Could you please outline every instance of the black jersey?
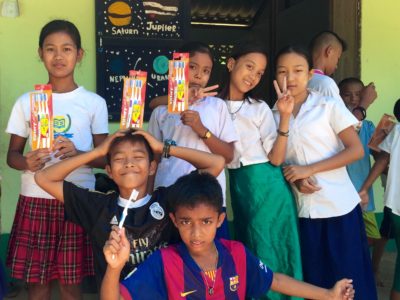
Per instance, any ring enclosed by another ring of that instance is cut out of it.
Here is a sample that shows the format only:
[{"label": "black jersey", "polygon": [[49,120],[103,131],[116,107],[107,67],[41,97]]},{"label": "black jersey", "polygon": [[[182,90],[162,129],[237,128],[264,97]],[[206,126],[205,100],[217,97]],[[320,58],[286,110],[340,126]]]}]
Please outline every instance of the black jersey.
[{"label": "black jersey", "polygon": [[[64,191],[65,219],[82,226],[89,236],[92,243],[96,276],[96,280],[99,288],[107,266],[103,252],[103,248],[109,237],[110,232],[113,225],[118,225],[120,219],[124,208],[118,205],[118,200],[119,196],[116,192],[104,193],[93,191],[79,187],[67,181],[64,181]],[[144,206],[129,209],[124,224],[127,237],[130,243],[131,249],[130,259],[124,268],[121,274],[121,280],[127,275],[149,256],[151,253],[160,248],[166,247],[169,243],[177,241],[178,234],[168,215],[166,199],[168,188],[158,188],[153,194],[148,202]]]}]

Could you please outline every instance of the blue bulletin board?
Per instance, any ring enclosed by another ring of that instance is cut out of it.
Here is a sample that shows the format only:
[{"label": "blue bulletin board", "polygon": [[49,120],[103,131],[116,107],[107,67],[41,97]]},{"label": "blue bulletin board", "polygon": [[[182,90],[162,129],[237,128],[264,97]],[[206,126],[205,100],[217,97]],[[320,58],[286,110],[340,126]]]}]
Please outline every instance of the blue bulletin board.
[{"label": "blue bulletin board", "polygon": [[183,44],[187,36],[187,31],[190,25],[190,14],[189,1],[177,0],[154,0],[150,1],[134,0],[117,1],[113,0],[95,0],[96,8],[96,25],[97,93],[106,99],[109,113],[109,121],[119,121],[120,117],[121,102],[123,83],[123,77],[127,75],[130,69],[148,71],[146,94],[145,121],[150,117],[151,112],[148,108],[149,101],[153,98],[167,93],[168,79],[168,60],[172,58],[172,53]]}]

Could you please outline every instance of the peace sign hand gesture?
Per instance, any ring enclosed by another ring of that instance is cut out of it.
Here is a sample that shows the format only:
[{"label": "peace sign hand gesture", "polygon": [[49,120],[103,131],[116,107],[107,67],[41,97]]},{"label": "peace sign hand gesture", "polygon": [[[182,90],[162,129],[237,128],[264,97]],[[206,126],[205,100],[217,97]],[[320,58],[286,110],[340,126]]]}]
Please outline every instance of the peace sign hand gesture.
[{"label": "peace sign hand gesture", "polygon": [[292,113],[294,106],[294,98],[291,94],[287,89],[287,83],[286,76],[285,76],[283,81],[283,85],[282,90],[280,88],[276,80],[273,81],[276,93],[278,97],[277,102],[276,100],[276,105],[281,116],[290,116]]}]

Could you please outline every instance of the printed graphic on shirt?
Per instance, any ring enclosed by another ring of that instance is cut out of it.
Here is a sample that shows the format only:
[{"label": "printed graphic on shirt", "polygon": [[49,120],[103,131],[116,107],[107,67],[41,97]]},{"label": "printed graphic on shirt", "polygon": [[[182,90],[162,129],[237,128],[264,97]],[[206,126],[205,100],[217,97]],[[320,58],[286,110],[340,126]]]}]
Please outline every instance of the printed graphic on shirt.
[{"label": "printed graphic on shirt", "polygon": [[237,275],[229,278],[230,284],[230,290],[233,292],[237,291],[239,284],[239,276]]},{"label": "printed graphic on shirt", "polygon": [[158,202],[155,202],[151,204],[149,208],[151,213],[152,217],[158,220],[159,220],[163,219],[165,214],[163,209]]},{"label": "printed graphic on shirt", "polygon": [[114,216],[110,222],[111,225],[118,225],[118,221],[116,216],[114,214]]},{"label": "printed graphic on shirt", "polygon": [[73,133],[68,133],[69,129],[70,131],[72,121],[70,116],[71,115],[67,114],[65,116],[59,115],[54,117],[54,137],[57,138],[58,136],[62,136],[69,139],[73,137]]}]

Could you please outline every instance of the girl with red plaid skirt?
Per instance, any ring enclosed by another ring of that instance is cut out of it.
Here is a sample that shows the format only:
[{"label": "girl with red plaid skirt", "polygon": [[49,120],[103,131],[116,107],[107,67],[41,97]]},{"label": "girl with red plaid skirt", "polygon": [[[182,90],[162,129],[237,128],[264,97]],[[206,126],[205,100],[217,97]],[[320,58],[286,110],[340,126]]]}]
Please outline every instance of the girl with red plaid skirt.
[{"label": "girl with red plaid skirt", "polygon": [[[26,281],[28,285],[29,299],[50,299],[51,292],[50,283],[53,279],[59,281],[62,299],[81,299],[80,284],[84,276],[93,275],[93,258],[91,246],[82,228],[64,220],[64,205],[37,186],[34,180],[34,173],[39,170],[62,159],[66,159],[99,144],[105,139],[108,133],[107,108],[104,99],[76,84],[74,78],[74,69],[83,56],[79,31],[72,23],[62,20],[54,20],[45,25],[41,31],[39,39],[39,55],[48,73],[49,81],[53,90],[53,111],[55,140],[51,149],[28,150],[24,155],[24,148],[27,141],[31,142],[30,131],[30,114],[29,93],[21,96],[13,107],[6,131],[11,134],[7,158],[8,166],[22,171],[21,182],[21,190],[10,238],[7,261],[12,277]],[[104,167],[106,160],[100,159],[71,173],[67,180],[86,188],[94,189],[95,178],[90,167]]]}]

